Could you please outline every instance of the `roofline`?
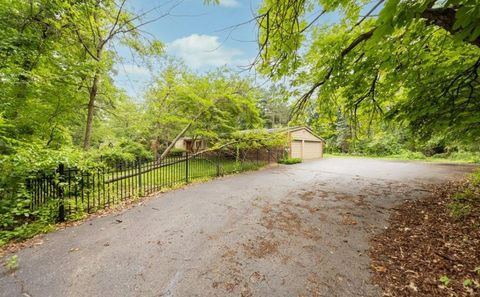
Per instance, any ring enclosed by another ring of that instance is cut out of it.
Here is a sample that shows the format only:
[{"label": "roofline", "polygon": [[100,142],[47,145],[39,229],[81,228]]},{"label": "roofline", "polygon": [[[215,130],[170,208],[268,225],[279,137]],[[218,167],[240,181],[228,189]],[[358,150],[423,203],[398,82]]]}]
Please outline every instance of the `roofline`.
[{"label": "roofline", "polygon": [[269,133],[288,133],[298,131],[304,129],[317,138],[325,143],[325,139],[322,138],[312,131],[312,129],[306,126],[296,126],[292,127],[288,127],[270,128],[271,129],[265,128],[246,130],[242,130],[238,132],[258,131],[265,131]]},{"label": "roofline", "polygon": [[325,142],[325,139],[322,138],[312,131],[312,129],[306,126],[298,126],[294,127],[286,127],[286,132],[293,132],[298,131],[304,129],[306,130],[313,135],[318,138],[322,141]]}]

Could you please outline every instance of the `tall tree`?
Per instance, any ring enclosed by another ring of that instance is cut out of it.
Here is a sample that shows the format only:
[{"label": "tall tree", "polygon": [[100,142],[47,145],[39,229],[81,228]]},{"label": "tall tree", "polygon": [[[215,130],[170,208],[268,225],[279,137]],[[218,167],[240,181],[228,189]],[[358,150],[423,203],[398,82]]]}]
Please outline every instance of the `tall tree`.
[{"label": "tall tree", "polygon": [[229,71],[221,69],[203,75],[193,74],[182,65],[170,64],[157,79],[147,96],[147,108],[146,115],[150,120],[150,135],[154,135],[158,145],[162,144],[167,147],[164,151],[164,155],[170,150],[176,139],[186,134],[195,138],[206,138],[213,142],[217,141],[219,137],[233,132],[233,131],[257,127],[262,123],[256,105],[256,99],[258,91],[249,81]]},{"label": "tall tree", "polygon": [[[265,0],[256,18],[260,29],[259,39],[260,51],[257,62],[261,70],[275,78],[294,77],[294,84],[302,94],[294,107],[294,111],[300,111],[315,98],[325,102],[333,99],[345,109],[344,115],[352,112],[354,119],[363,108],[371,118],[379,117],[393,119],[404,124],[421,137],[429,137],[436,133],[442,133],[456,139],[474,142],[480,138],[480,103],[476,99],[480,94],[480,83],[478,75],[480,50],[480,7],[477,0],[436,1],[432,0],[414,1],[389,0],[385,1],[359,1],[343,0],[339,1],[309,0],[295,1]],[[330,13],[337,13],[341,20],[330,25],[323,25],[321,19]]]},{"label": "tall tree", "polygon": [[71,141],[71,135],[68,130],[79,118],[77,111],[82,109],[82,92],[79,88],[83,78],[88,71],[88,66],[84,65],[85,57],[81,49],[73,44],[67,31],[70,24],[64,17],[64,7],[68,3],[61,1],[7,1],[0,2],[0,95],[2,99],[0,103],[0,112],[12,126],[9,131],[14,138],[28,140],[40,140],[45,146],[57,146]]},{"label": "tall tree", "polygon": [[[125,46],[144,58],[156,58],[162,54],[162,45],[159,41],[148,39],[142,36],[140,29],[143,25],[163,17],[169,12],[150,18],[151,10],[141,14],[131,14],[126,8],[126,0],[95,0],[79,1],[59,0],[53,1],[41,0],[19,1],[7,0],[0,3],[0,94],[2,98],[0,110],[6,120],[15,124],[12,132],[18,138],[29,138],[43,142],[47,146],[56,146],[77,141],[82,142],[85,150],[90,147],[95,113],[99,108],[106,109],[111,108],[119,95],[111,79],[113,66],[120,59],[114,49],[118,46]],[[83,135],[79,137],[78,129],[83,128]]]},{"label": "tall tree", "polygon": [[99,94],[99,88],[104,80],[108,79],[107,73],[112,67],[114,56],[112,49],[112,44],[116,42],[122,42],[138,52],[145,55],[160,55],[162,52],[162,45],[158,40],[151,41],[141,36],[140,27],[157,20],[167,15],[167,13],[146,21],[141,19],[148,13],[136,15],[128,11],[125,6],[126,0],[119,2],[112,0],[90,0],[85,2],[78,10],[72,11],[69,15],[73,30],[78,40],[91,60],[94,68],[93,73],[88,79],[87,86],[89,98],[88,97],[87,114],[83,144],[83,149],[88,150],[91,144],[92,128],[97,99]]}]

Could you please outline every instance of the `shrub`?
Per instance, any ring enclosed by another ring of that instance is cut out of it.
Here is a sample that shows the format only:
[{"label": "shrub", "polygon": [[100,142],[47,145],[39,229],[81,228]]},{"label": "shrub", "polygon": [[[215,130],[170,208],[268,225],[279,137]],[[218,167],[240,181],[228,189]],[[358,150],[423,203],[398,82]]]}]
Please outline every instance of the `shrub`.
[{"label": "shrub", "polygon": [[392,157],[401,158],[399,159],[415,160],[424,159],[427,157],[422,153],[420,152],[416,152],[404,149],[401,149],[398,155],[392,155]]},{"label": "shrub", "polygon": [[107,148],[103,148],[97,152],[94,153],[93,158],[94,159],[101,160],[107,164],[109,166],[113,167],[117,164],[123,162],[130,162],[135,160],[135,155],[131,153],[123,151],[120,147],[105,147]]},{"label": "shrub", "polygon": [[131,162],[138,159],[145,160],[153,160],[153,154],[145,148],[142,144],[134,142],[130,140],[126,140],[116,144],[112,144],[104,146],[94,151],[90,152],[90,158],[98,161],[100,160],[106,163],[108,166],[115,167],[115,165],[124,162]]},{"label": "shrub", "polygon": [[379,133],[371,139],[367,139],[359,143],[359,148],[360,152],[367,155],[380,156],[396,155],[401,153],[401,146],[398,141],[398,140],[394,135],[383,133]]},{"label": "shrub", "polygon": [[179,148],[172,148],[169,153],[172,156],[183,156],[183,155],[186,151],[185,149]]},{"label": "shrub", "polygon": [[463,151],[456,151],[458,152],[453,152],[447,157],[452,160],[464,161],[474,163],[480,163],[480,153],[476,152],[478,153]]},{"label": "shrub", "polygon": [[128,140],[121,142],[119,146],[120,148],[123,152],[131,154],[137,158],[144,160],[152,160],[153,156],[152,152],[148,150],[145,146],[140,143],[132,141],[133,140]]},{"label": "shrub", "polygon": [[301,163],[302,161],[302,159],[298,158],[283,158],[285,159],[280,159],[279,158],[278,163],[283,164],[289,165],[294,164]]},{"label": "shrub", "polygon": [[480,208],[480,171],[476,171],[468,176],[465,182],[458,191],[451,196],[451,201],[448,206],[450,210],[450,214],[454,220],[462,220],[468,217],[473,213],[478,211]]}]

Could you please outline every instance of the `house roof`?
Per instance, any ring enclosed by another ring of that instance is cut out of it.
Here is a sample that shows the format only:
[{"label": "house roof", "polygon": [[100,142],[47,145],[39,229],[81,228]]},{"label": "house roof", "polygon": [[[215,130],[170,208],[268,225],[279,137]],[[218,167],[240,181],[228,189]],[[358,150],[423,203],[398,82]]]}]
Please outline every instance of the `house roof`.
[{"label": "house roof", "polygon": [[244,130],[240,132],[246,132],[265,131],[269,133],[276,133],[293,132],[298,131],[304,129],[306,130],[313,135],[323,141],[325,140],[312,131],[309,127],[303,126],[297,126],[293,127],[283,127],[264,129],[258,129]]}]

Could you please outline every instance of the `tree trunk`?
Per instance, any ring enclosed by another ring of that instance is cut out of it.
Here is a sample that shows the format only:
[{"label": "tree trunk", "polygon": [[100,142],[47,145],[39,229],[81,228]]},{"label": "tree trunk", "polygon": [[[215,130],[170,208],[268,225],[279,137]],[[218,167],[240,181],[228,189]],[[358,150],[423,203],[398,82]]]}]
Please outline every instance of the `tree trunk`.
[{"label": "tree trunk", "polygon": [[161,155],[159,159],[161,160],[165,158],[166,156],[171,150],[174,146],[177,141],[185,134],[192,125],[194,121],[192,121],[188,123],[182,130],[174,139],[170,144],[164,151]]},{"label": "tree trunk", "polygon": [[98,89],[98,72],[96,72],[93,78],[92,85],[89,92],[89,99],[88,108],[87,119],[84,138],[83,148],[86,152],[90,147],[93,122],[95,107],[95,103],[97,95]]},{"label": "tree trunk", "polygon": [[160,159],[162,159],[166,157],[166,156],[171,150],[174,146],[177,141],[184,135],[193,124],[194,123],[204,114],[205,110],[203,110],[195,116],[195,118],[190,121],[174,139],[164,151],[159,158]]}]

